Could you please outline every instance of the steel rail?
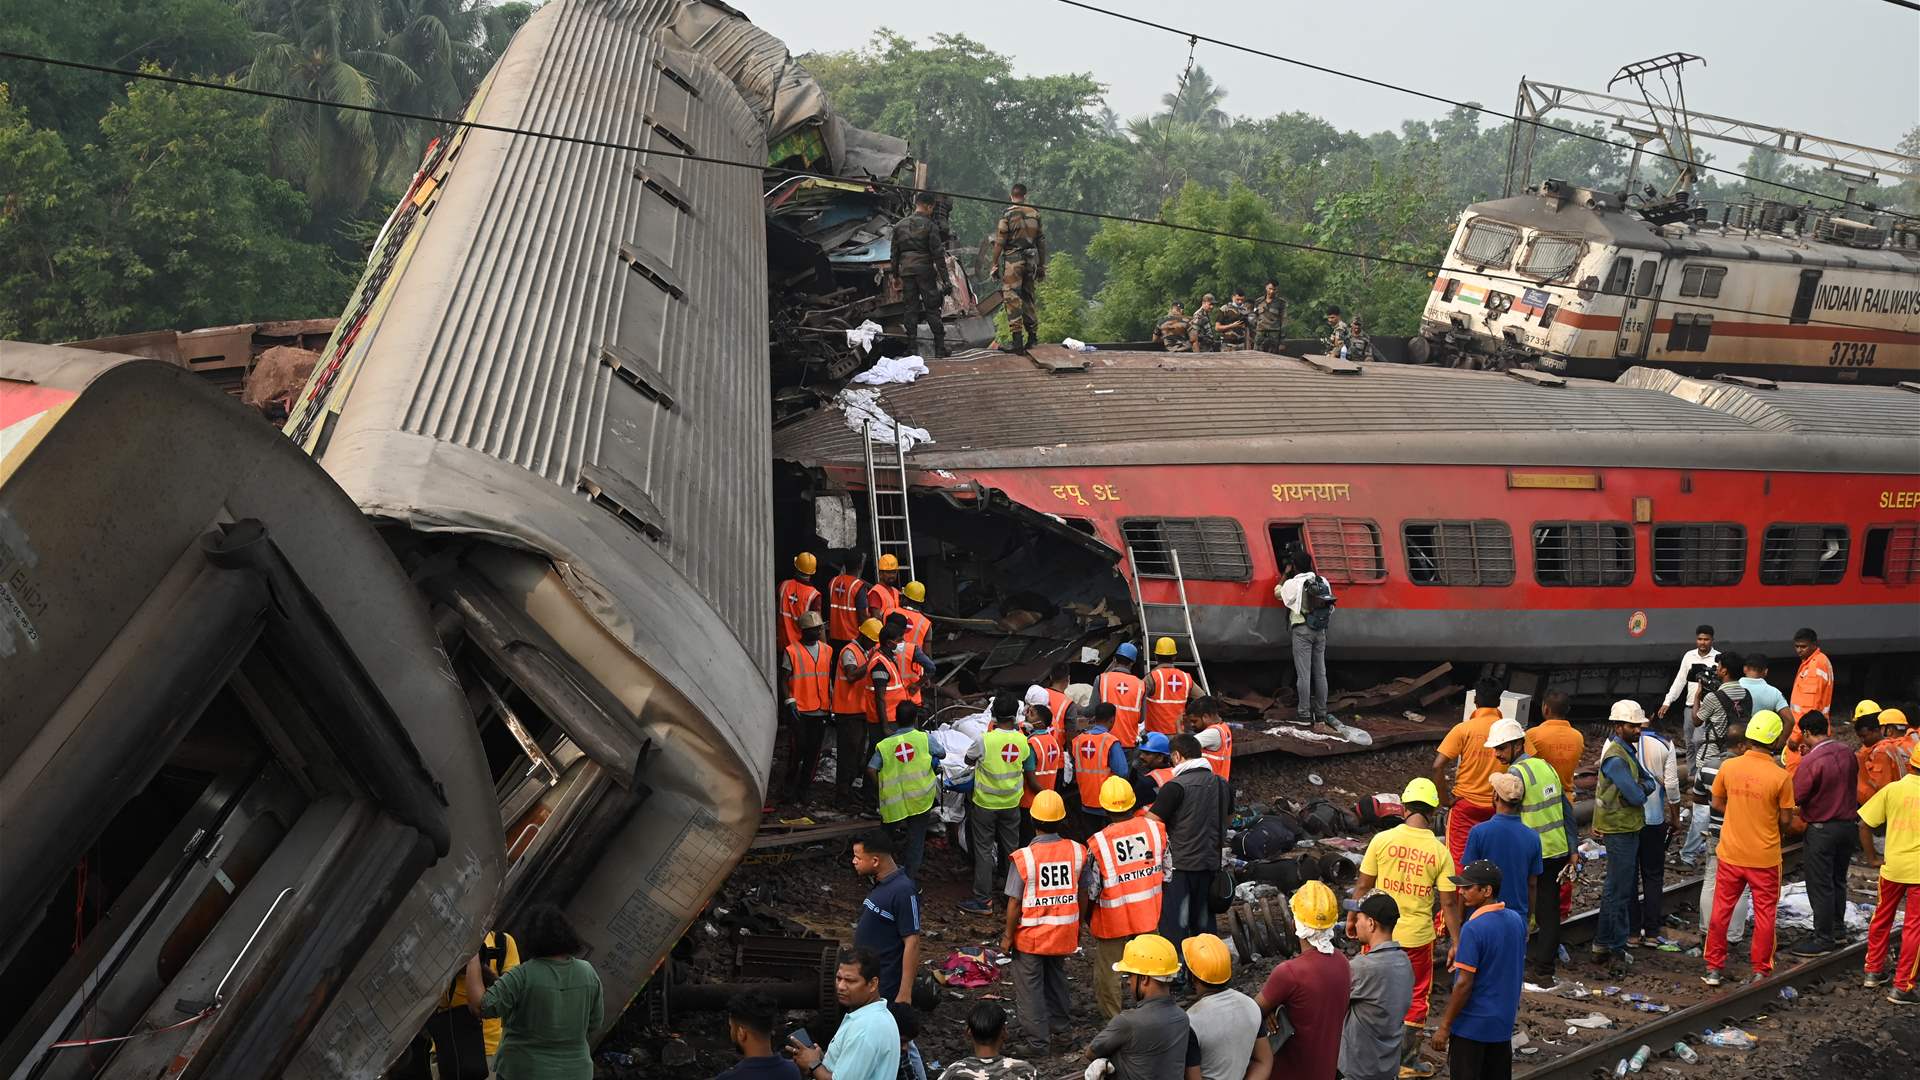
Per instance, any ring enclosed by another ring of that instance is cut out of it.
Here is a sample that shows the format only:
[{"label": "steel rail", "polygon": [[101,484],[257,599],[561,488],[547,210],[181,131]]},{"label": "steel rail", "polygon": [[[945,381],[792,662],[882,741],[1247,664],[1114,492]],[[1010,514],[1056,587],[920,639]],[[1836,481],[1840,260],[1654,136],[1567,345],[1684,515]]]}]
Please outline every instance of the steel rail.
[{"label": "steel rail", "polygon": [[[1599,912],[1596,908],[1571,915],[1561,924],[1561,943],[1585,944],[1591,941],[1595,931]],[[1668,904],[1676,900],[1689,901],[1697,905],[1704,874],[1677,879],[1664,887],[1663,894]],[[1797,867],[1802,848],[1798,842],[1783,847],[1781,872],[1783,881],[1788,872]]]},{"label": "steel rail", "polygon": [[1776,971],[1767,978],[1742,985],[1700,1003],[1666,1015],[1655,1014],[1610,1037],[1516,1075],[1519,1080],[1585,1080],[1596,1071],[1610,1071],[1618,1058],[1629,1057],[1644,1043],[1657,1054],[1671,1051],[1673,1044],[1710,1026],[1734,1018],[1745,1018],[1777,1002],[1778,990],[1794,983],[1802,985],[1861,963],[1867,945],[1864,940],[1827,955],[1811,958]]}]

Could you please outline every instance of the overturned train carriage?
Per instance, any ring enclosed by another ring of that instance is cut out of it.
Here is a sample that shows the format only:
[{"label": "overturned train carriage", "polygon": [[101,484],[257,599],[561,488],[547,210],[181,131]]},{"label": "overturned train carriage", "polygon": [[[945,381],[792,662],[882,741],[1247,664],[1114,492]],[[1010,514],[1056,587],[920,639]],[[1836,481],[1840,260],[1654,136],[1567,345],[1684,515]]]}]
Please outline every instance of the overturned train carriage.
[{"label": "overturned train carriage", "polygon": [[[772,616],[763,587],[770,569],[765,243],[759,168],[768,158],[762,122],[710,62],[660,32],[682,4],[573,0],[546,5],[524,26],[470,105],[467,117],[493,126],[580,137],[593,145],[476,129],[457,129],[436,145],[373,255],[369,269],[288,424],[288,431],[375,520],[425,595],[477,725],[497,795],[488,823],[505,837],[508,867],[498,921],[509,927],[530,902],[556,902],[572,916],[605,983],[610,1025],[745,849],[757,824],[773,737]],[[741,162],[747,169],[687,161],[686,153]]]},{"label": "overturned train carriage", "polygon": [[0,343],[0,860],[0,1017],[0,1075],[19,1077],[373,1077],[405,1046],[481,934],[505,869],[485,761],[423,605],[391,552],[326,475],[266,423],[186,370],[156,361],[46,346]]}]

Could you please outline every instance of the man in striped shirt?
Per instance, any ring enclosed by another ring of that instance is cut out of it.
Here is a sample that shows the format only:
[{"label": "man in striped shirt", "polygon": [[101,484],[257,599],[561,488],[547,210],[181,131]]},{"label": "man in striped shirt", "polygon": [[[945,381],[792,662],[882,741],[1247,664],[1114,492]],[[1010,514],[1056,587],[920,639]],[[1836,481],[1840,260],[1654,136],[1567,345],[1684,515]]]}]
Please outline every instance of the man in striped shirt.
[{"label": "man in striped shirt", "polygon": [[[1695,866],[1703,852],[1710,852],[1711,774],[1705,770],[1715,770],[1730,746],[1729,731],[1751,714],[1750,691],[1738,681],[1744,663],[1740,654],[1725,650],[1718,656],[1713,676],[1703,683],[1696,708],[1691,751],[1695,781],[1688,831],[1680,853],[1681,862],[1688,867]],[[1701,776],[1706,776],[1705,787],[1700,784]]]}]

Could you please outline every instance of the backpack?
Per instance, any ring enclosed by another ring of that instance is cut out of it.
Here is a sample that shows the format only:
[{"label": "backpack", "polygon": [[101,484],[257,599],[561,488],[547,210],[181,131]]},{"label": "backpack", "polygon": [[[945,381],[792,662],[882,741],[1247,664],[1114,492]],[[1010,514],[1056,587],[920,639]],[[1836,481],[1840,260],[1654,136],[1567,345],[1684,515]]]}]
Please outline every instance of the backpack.
[{"label": "backpack", "polygon": [[1719,701],[1729,718],[1729,727],[1735,722],[1743,723],[1748,720],[1752,701],[1751,694],[1736,701],[1729,696],[1721,688],[1717,687],[1709,692]]},{"label": "backpack", "polygon": [[1302,583],[1302,603],[1305,625],[1315,630],[1324,630],[1329,627],[1332,611],[1337,602],[1325,578],[1314,573],[1307,582]]}]

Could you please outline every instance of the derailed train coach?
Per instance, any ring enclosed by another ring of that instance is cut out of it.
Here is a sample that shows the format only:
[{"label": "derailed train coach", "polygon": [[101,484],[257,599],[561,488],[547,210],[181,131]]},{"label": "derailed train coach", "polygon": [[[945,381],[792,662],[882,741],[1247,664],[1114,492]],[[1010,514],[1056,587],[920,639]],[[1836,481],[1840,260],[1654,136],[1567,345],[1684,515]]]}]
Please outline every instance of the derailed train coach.
[{"label": "derailed train coach", "polygon": [[[718,4],[573,0],[545,5],[521,30],[466,110],[469,121],[576,141],[463,127],[437,142],[377,244],[366,273],[286,427],[373,520],[423,593],[475,722],[497,798],[488,823],[505,838],[507,869],[495,922],[509,928],[530,903],[555,902],[571,916],[604,983],[610,1026],[745,850],[757,828],[774,732],[772,612],[764,591],[771,568],[766,238],[762,178],[772,125],[809,122],[770,119],[704,51],[746,21]],[[742,163],[746,168],[687,160],[687,154]],[[685,33],[696,15],[711,34]]]},{"label": "derailed train coach", "polygon": [[10,932],[0,937],[0,1076],[36,1077],[375,1077],[412,1036],[485,927],[505,868],[484,758],[424,606],[374,529],[322,471],[257,416],[188,371],[162,362],[51,346],[0,343],[0,908]]}]

